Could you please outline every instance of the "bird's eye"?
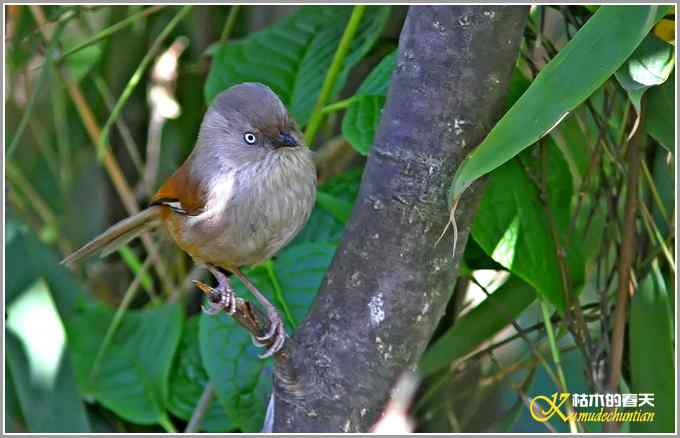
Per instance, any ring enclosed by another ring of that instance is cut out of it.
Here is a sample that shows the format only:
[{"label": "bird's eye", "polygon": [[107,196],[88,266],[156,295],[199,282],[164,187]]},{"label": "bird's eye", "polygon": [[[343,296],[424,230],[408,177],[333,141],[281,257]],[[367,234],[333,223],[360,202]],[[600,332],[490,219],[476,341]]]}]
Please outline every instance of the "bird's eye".
[{"label": "bird's eye", "polygon": [[256,138],[255,134],[254,134],[250,132],[246,132],[243,137],[245,142],[250,145],[255,144],[257,139]]}]

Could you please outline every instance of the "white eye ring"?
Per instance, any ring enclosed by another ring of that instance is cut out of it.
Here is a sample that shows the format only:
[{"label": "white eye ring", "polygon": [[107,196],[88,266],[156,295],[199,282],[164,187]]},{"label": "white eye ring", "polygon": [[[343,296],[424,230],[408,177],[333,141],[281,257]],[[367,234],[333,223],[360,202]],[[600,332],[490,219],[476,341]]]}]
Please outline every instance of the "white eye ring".
[{"label": "white eye ring", "polygon": [[256,135],[250,132],[246,132],[243,136],[244,140],[246,143],[251,145],[256,143],[257,140]]}]

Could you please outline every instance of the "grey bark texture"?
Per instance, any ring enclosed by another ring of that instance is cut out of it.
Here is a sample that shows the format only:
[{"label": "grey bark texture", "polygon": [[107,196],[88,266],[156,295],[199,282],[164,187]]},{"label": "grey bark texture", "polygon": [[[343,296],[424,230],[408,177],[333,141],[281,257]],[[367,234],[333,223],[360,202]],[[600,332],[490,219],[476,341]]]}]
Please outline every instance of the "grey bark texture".
[{"label": "grey bark texture", "polygon": [[454,257],[451,231],[438,245],[434,245],[448,221],[447,193],[455,170],[467,154],[483,139],[503,111],[505,97],[529,8],[516,6],[421,6],[411,7],[400,37],[398,60],[375,142],[364,172],[360,193],[341,244],[309,314],[276,360],[274,432],[366,432],[379,419],[395,382],[405,370],[414,370],[449,300],[481,190],[479,184],[469,189],[458,205],[456,217],[460,234]]}]

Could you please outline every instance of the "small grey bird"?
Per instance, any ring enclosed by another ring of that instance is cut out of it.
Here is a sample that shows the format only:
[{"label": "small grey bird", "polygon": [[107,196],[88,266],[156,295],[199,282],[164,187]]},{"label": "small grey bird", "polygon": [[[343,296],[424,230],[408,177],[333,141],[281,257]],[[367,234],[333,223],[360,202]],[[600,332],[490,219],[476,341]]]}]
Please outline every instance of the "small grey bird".
[{"label": "small grey bird", "polygon": [[241,272],[241,267],[259,263],[273,256],[300,231],[308,219],[314,205],[316,190],[316,172],[309,148],[304,143],[303,135],[276,94],[265,85],[254,83],[243,83],[227,89],[216,98],[204,116],[197,142],[190,156],[160,188],[147,209],[118,223],[64,259],[61,263],[70,265],[91,254],[99,252],[104,256],[141,234],[161,224],[165,225],[177,244],[199,264],[206,266],[218,282],[219,302],[210,304],[204,311],[213,314],[225,309],[233,315],[236,301],[225,271],[237,276],[265,308],[271,323],[268,334],[254,339],[260,342],[271,341],[271,347],[260,357],[268,357],[280,350],[286,338],[281,318],[275,308]]}]

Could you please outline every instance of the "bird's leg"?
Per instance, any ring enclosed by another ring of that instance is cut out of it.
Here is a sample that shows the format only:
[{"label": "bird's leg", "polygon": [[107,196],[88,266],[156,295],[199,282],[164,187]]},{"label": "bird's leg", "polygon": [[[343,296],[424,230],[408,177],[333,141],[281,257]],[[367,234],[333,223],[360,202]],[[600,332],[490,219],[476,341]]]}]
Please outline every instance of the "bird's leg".
[{"label": "bird's leg", "polygon": [[236,298],[233,290],[226,275],[214,266],[208,265],[208,269],[218,282],[218,286],[215,288],[210,288],[208,294],[209,304],[202,307],[204,313],[211,315],[215,315],[225,309],[228,314],[233,315],[236,310]]},{"label": "bird's leg", "polygon": [[264,336],[253,336],[253,340],[255,344],[261,346],[263,342],[271,341],[271,347],[258,357],[265,358],[273,355],[281,349],[285,341],[286,335],[282,320],[277,310],[244,274],[238,269],[231,270],[247,288],[252,292],[255,297],[265,309],[270,323],[269,331]]}]

